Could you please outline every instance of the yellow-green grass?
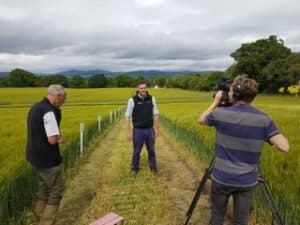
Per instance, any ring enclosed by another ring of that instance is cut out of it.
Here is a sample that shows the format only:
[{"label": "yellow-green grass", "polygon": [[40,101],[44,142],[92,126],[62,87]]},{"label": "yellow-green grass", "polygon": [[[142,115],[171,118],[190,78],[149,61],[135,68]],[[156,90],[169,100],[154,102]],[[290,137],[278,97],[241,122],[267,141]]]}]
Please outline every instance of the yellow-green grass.
[{"label": "yellow-green grass", "polygon": [[[111,146],[110,153],[110,157],[103,161],[101,182],[89,209],[88,210],[88,215],[85,215],[77,221],[77,224],[88,224],[92,221],[91,217],[97,218],[99,216],[111,211],[118,213],[126,218],[124,224],[128,224],[132,225],[137,224],[170,224],[167,220],[168,216],[174,211],[168,211],[168,209],[172,207],[168,199],[167,189],[164,188],[159,177],[152,174],[149,170],[145,151],[142,152],[141,157],[141,171],[136,175],[130,175],[129,163],[131,159],[132,143],[124,138],[122,131],[115,129],[113,139],[111,135],[109,138]],[[102,150],[106,151],[109,149],[104,149]]]},{"label": "yellow-green grass", "polygon": [[[0,103],[6,103],[11,105],[0,107],[0,116],[2,123],[0,131],[1,139],[0,164],[0,176],[6,171],[9,171],[17,165],[23,160],[24,162],[24,153],[26,142],[26,119],[27,113],[32,103],[39,101],[42,97],[46,95],[47,88],[0,88]],[[70,136],[79,133],[79,123],[83,122],[87,124],[97,119],[97,115],[106,114],[111,110],[118,107],[111,105],[106,105],[105,102],[113,102],[118,101],[120,105],[125,105],[129,97],[135,92],[135,88],[105,88],[101,89],[67,89],[68,96],[66,104],[63,108],[63,118],[61,127],[62,131],[62,134],[67,141]],[[192,91],[184,91],[176,89],[149,89],[149,92],[155,96],[159,101],[166,100],[174,101],[175,100],[187,99],[196,100],[203,98],[207,98],[211,94]],[[79,103],[79,104],[73,107],[70,103]],[[86,103],[95,103],[97,104],[89,104],[85,105],[80,103]],[[97,103],[103,103],[100,107]]]},{"label": "yellow-green grass", "polygon": [[[24,161],[25,153],[27,132],[26,123],[26,117],[30,107],[22,107],[20,108],[0,108],[0,117],[2,122],[0,132],[1,140],[0,163],[0,177],[3,177],[3,173],[10,173],[11,170],[17,166],[20,162]],[[68,139],[75,135],[79,136],[79,124],[83,123],[86,125],[97,121],[98,114],[103,117],[116,109],[116,105],[102,105],[98,106],[66,106],[62,107],[62,111],[63,117],[62,119],[61,130],[63,138],[68,142]]]},{"label": "yellow-green grass", "polygon": [[[299,127],[299,123],[300,99],[288,96],[258,96],[254,103],[254,105],[266,112],[272,117],[282,132],[289,138],[291,146],[290,154],[285,155],[266,145],[264,149],[262,159],[263,171],[266,175],[271,186],[277,197],[284,196],[284,202],[288,202],[291,207],[299,207],[292,210],[299,212],[300,181],[296,179],[300,176],[299,167],[300,153],[296,151],[300,146],[298,133],[296,129]],[[0,165],[0,181],[11,174],[14,168],[24,165],[27,165],[24,160],[26,139],[26,116],[31,104],[40,100],[46,93],[46,88],[0,88],[0,105],[5,103],[10,105],[0,107],[1,128],[0,131],[1,138]],[[98,115],[105,115],[113,109],[118,107],[115,105],[106,105],[104,104],[117,102],[119,104],[125,105],[129,96],[133,95],[135,88],[108,88],[106,89],[67,89],[68,95],[67,103],[63,108],[63,118],[61,127],[63,136],[67,141],[73,134],[79,134],[79,123],[83,122],[87,124],[96,121]],[[199,139],[202,139],[205,145],[212,149],[214,142],[215,132],[213,128],[199,126],[197,122],[200,113],[210,104],[212,97],[212,93],[204,93],[192,91],[184,91],[176,89],[149,89],[150,94],[154,95],[158,101],[158,106],[161,113],[181,126],[199,134]],[[171,101],[183,103],[174,103],[162,104],[162,102],[173,102]],[[291,208],[285,207],[280,207],[287,210]]]},{"label": "yellow-green grass", "polygon": [[[300,152],[297,151],[300,145],[300,138],[298,134],[298,130],[300,125],[300,98],[281,96],[258,96],[253,105],[269,114],[275,122],[283,134],[289,139],[291,147],[289,153],[285,154],[266,144],[265,145],[263,150],[261,163],[262,165],[262,170],[268,181],[268,185],[271,187],[273,196],[276,200],[277,205],[279,205],[281,213],[290,217],[299,215],[300,209],[300,182],[298,178],[300,175],[299,167],[300,157]],[[205,145],[212,150],[215,140],[215,129],[208,127],[198,125],[197,121],[200,114],[209,106],[210,102],[201,102],[197,103],[193,103],[179,103],[161,104],[159,108],[162,114],[169,119],[173,120],[177,124],[187,129],[192,132],[197,132],[199,135],[199,143],[202,139]],[[291,221],[294,218],[286,218],[287,221]],[[188,144],[193,140],[187,140]],[[294,222],[286,222],[291,225]]]},{"label": "yellow-green grass", "polygon": [[[98,104],[112,102],[116,102],[121,103],[126,102],[129,97],[135,94],[135,88],[113,88],[91,89],[69,89],[68,87],[67,91],[68,95],[66,104],[85,103],[91,103]],[[9,104],[28,104],[36,102],[40,100],[43,95],[44,97],[47,93],[47,88],[0,88],[0,105]],[[154,95],[158,100],[162,101],[166,101],[170,100],[175,101],[185,101],[186,99],[193,100],[199,100],[205,98],[211,97],[211,95],[207,93],[203,93],[194,91],[187,91],[175,89],[159,88],[161,89],[149,89],[150,94]]]}]

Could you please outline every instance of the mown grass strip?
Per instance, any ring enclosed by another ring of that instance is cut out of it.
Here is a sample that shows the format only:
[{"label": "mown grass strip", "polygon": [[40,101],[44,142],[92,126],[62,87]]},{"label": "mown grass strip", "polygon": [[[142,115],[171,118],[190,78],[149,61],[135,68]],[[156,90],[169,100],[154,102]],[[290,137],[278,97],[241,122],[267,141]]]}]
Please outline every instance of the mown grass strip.
[{"label": "mown grass strip", "polygon": [[112,154],[108,160],[104,169],[101,186],[91,204],[91,208],[87,211],[90,212],[82,218],[80,224],[87,224],[93,220],[111,211],[124,216],[126,219],[124,224],[131,224],[129,225],[140,224],[155,225],[159,224],[164,225],[170,224],[168,221],[169,216],[168,211],[171,207],[170,202],[165,200],[168,199],[167,192],[160,184],[159,177],[150,172],[147,164],[146,155],[146,151],[143,151],[141,159],[141,171],[136,175],[130,174],[130,165],[132,150],[131,142],[127,141],[124,136],[119,136],[115,146],[112,150],[111,148]]}]

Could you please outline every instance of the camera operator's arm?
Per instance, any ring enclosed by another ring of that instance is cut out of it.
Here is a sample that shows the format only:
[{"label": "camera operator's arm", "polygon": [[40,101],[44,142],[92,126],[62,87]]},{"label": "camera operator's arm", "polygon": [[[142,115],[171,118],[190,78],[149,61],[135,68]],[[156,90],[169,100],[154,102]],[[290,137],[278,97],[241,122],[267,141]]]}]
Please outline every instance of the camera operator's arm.
[{"label": "camera operator's arm", "polygon": [[269,141],[270,143],[275,145],[277,149],[281,150],[279,151],[288,152],[289,150],[289,143],[286,137],[285,138],[282,134],[278,134],[274,136],[269,139]]},{"label": "camera operator's arm", "polygon": [[219,106],[222,100],[222,91],[218,91],[215,96],[213,103],[202,113],[198,121],[200,124],[205,125],[206,125],[205,120],[208,115],[216,108]]}]

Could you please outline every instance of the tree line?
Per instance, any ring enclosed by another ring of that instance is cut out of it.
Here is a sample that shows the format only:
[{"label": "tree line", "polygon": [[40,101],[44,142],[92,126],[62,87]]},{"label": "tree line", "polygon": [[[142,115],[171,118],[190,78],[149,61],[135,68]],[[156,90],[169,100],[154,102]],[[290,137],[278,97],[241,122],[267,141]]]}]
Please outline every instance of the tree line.
[{"label": "tree line", "polygon": [[157,76],[149,78],[141,77],[143,76],[134,77],[127,74],[121,74],[115,77],[108,77],[103,74],[95,74],[91,76],[80,76],[82,75],[66,76],[62,74],[41,75],[39,76],[20,68],[16,68],[9,73],[8,76],[0,77],[0,87],[46,87],[52,84],[60,84],[68,88],[95,88],[118,87],[135,87],[139,80],[144,80],[148,82],[150,86],[160,85],[159,86],[164,88],[167,78],[163,76]]},{"label": "tree line", "polygon": [[300,81],[300,52],[293,52],[285,46],[283,40],[274,35],[272,35],[265,39],[260,39],[251,43],[246,43],[229,55],[236,61],[224,71],[188,74],[179,76],[168,77],[160,75],[146,78],[142,76],[136,77],[129,76],[128,74],[121,74],[115,77],[107,77],[103,74],[95,74],[89,77],[84,77],[79,74],[71,77],[67,77],[61,74],[38,76],[28,71],[18,68],[13,70],[5,77],[0,77],[0,87],[43,87],[55,83],[59,83],[70,88],[94,88],[117,87],[135,87],[138,80],[146,80],[150,86],[168,87],[206,91],[214,90],[217,82],[221,77],[225,77],[231,79],[239,74],[246,74],[250,77],[256,79],[259,85],[260,92],[275,93],[282,87],[286,89],[291,85],[297,85]]},{"label": "tree line", "polygon": [[62,74],[44,75],[38,76],[28,71],[18,68],[16,68],[10,72],[8,76],[0,78],[0,87],[46,87],[52,84],[61,84],[65,87],[70,88],[95,88],[118,87],[135,87],[139,80],[145,80],[151,88],[156,86],[161,87],[189,89],[205,91],[209,91],[214,89],[216,81],[220,78],[226,76],[226,72],[215,72],[197,73],[172,77],[168,77],[161,75],[150,77],[144,77],[142,76],[134,77],[127,74],[121,74],[115,77],[108,77],[103,74],[95,74],[89,77],[78,75],[68,77]]}]

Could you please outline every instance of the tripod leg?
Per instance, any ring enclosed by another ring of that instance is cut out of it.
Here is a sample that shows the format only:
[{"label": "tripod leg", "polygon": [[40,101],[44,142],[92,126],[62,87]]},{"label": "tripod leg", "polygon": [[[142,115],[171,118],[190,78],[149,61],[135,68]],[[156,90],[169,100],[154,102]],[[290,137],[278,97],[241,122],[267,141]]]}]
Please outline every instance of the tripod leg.
[{"label": "tripod leg", "polygon": [[187,225],[190,219],[198,201],[200,197],[201,193],[202,193],[208,178],[209,178],[212,171],[212,169],[214,165],[215,159],[215,155],[209,165],[208,169],[206,169],[204,174],[201,180],[198,188],[196,192],[189,208],[186,214],[187,218],[185,224],[186,225]]},{"label": "tripod leg", "polygon": [[263,193],[263,196],[268,204],[271,210],[272,216],[272,223],[273,225],[275,220],[276,222],[276,224],[279,225],[284,225],[283,219],[281,217],[276,207],[272,197],[271,194],[271,193],[267,186],[263,181],[261,184],[260,182],[260,187]]},{"label": "tripod leg", "polygon": [[186,225],[187,225],[191,217],[193,212],[200,197],[201,193],[202,193],[208,178],[209,178],[210,173],[208,169],[206,169],[205,173],[202,178],[200,182],[199,186],[195,194],[191,204],[186,215],[187,217],[185,224]]}]

